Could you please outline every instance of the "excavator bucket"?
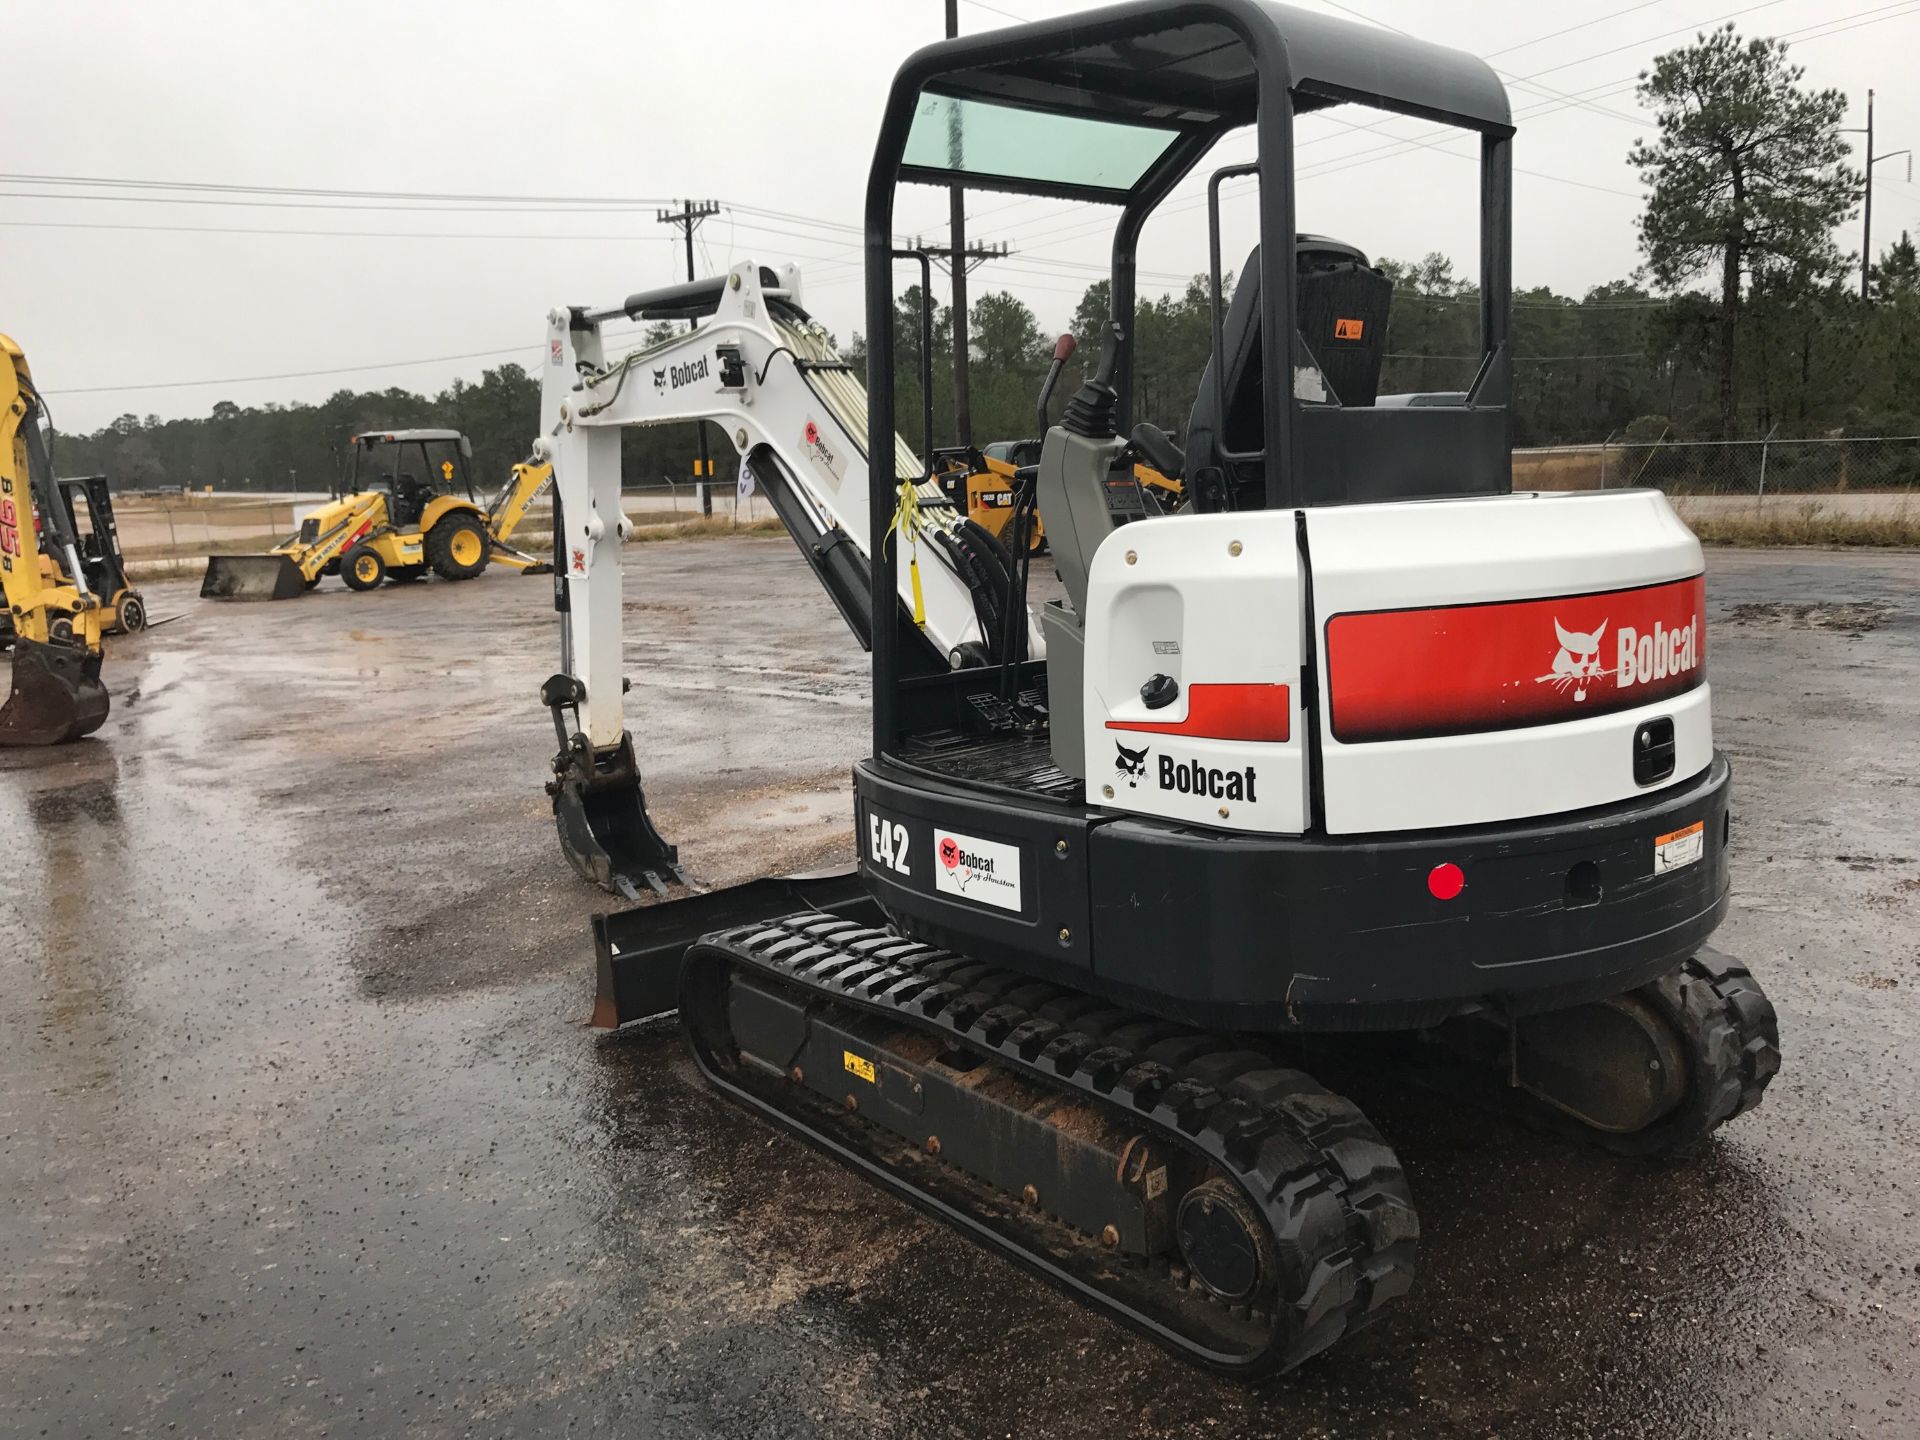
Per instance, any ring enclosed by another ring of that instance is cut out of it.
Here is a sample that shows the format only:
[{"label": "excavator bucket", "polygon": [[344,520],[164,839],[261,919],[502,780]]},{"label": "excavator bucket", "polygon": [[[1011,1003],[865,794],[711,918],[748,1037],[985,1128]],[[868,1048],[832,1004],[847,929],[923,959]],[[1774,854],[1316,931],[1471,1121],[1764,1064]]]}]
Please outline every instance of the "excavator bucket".
[{"label": "excavator bucket", "polygon": [[54,745],[79,738],[100,729],[110,710],[109,692],[100,678],[101,658],[70,646],[16,637],[13,643],[11,685],[8,698],[0,710],[0,746],[15,747]]},{"label": "excavator bucket", "polygon": [[203,598],[254,600],[280,600],[298,597],[307,588],[301,570],[289,556],[281,554],[210,556],[200,593]]}]

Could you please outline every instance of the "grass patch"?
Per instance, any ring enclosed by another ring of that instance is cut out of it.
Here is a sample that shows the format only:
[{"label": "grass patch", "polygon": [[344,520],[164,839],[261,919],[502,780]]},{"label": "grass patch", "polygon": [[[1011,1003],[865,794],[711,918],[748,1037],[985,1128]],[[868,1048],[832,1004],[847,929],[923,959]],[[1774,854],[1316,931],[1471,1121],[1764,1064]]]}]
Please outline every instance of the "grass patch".
[{"label": "grass patch", "polygon": [[1689,516],[1685,521],[1702,542],[1746,547],[1849,547],[1920,548],[1920,515],[1853,517],[1814,513],[1754,516]]},{"label": "grass patch", "polygon": [[729,518],[717,515],[712,517],[697,517],[663,524],[653,523],[637,525],[627,543],[696,538],[724,538],[729,536],[779,534],[786,532],[783,523],[776,517],[770,516],[736,522]]}]

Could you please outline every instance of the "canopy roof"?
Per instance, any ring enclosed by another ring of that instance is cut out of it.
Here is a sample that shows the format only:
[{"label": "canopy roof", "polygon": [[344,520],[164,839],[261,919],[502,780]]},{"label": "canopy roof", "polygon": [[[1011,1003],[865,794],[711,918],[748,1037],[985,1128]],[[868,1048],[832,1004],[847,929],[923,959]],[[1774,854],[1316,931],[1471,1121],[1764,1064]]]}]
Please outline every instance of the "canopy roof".
[{"label": "canopy roof", "polygon": [[982,188],[1029,189],[1123,200],[1185,136],[1208,139],[1254,121],[1262,75],[1288,92],[1296,114],[1350,101],[1502,135],[1513,130],[1504,87],[1487,63],[1466,53],[1381,29],[1261,0],[1144,0],[928,46],[902,72],[917,77],[919,92],[902,159],[902,178],[948,184],[956,177]]}]

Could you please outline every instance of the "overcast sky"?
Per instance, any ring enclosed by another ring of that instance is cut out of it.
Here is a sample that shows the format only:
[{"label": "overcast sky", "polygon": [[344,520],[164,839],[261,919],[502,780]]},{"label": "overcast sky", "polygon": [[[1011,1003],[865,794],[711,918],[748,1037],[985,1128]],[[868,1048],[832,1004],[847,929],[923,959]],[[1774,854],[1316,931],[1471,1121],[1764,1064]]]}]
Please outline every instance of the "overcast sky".
[{"label": "overcast sky", "polygon": [[[942,30],[941,0],[732,0],[728,3],[343,0],[66,0],[7,9],[10,131],[0,195],[0,327],[22,343],[63,430],[91,431],[119,414],[205,415],[215,402],[314,401],[341,387],[434,389],[506,359],[537,360],[547,309],[558,303],[604,303],[680,276],[678,232],[655,222],[656,201],[686,195],[730,206],[699,231],[702,270],[747,258],[801,264],[807,305],[843,338],[862,327],[858,227],[869,151],[888,82],[901,59]],[[1485,56],[1506,75],[1516,114],[1516,282],[1574,293],[1633,270],[1638,184],[1624,157],[1635,136],[1651,135],[1631,86],[1651,58],[1717,19],[1789,39],[1812,84],[1843,88],[1859,125],[1873,85],[1880,151],[1920,144],[1920,0],[1573,0],[1551,5],[1510,0],[1302,0],[1306,8],[1348,13]],[[1420,123],[1342,109],[1302,121],[1300,225],[1399,259],[1441,249],[1471,275],[1477,229],[1471,146]],[[1010,289],[1052,330],[1063,327],[1086,283],[1104,274],[1111,211],[977,193],[971,238],[1009,243],[1016,256],[976,271],[973,290]],[[1206,265],[1204,209],[1190,204],[1151,224],[1142,252],[1143,292],[1156,293]],[[1879,166],[1874,248],[1920,221],[1920,196],[1901,159]],[[388,193],[373,199],[45,184],[28,176]],[[967,33],[1086,8],[1060,0],[962,1]],[[444,194],[605,199],[602,207],[511,204],[454,207],[404,196]],[[908,188],[897,210],[903,231],[944,226],[944,196]],[[1228,247],[1243,254],[1243,220]]]}]

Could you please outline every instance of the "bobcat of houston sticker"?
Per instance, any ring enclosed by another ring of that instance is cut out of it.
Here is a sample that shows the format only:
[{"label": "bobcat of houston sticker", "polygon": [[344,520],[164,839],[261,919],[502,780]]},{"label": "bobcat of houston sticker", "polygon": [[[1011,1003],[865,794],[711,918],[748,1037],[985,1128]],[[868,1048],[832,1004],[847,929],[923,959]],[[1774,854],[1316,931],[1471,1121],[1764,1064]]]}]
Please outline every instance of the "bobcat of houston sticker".
[{"label": "bobcat of houston sticker", "polygon": [[1659,875],[1694,863],[1702,859],[1704,844],[1704,822],[1697,821],[1686,827],[1655,838],[1653,873]]},{"label": "bobcat of houston sticker", "polygon": [[936,827],[934,831],[934,881],[938,891],[1015,912],[1022,910],[1019,848],[1013,845],[968,836]]}]

